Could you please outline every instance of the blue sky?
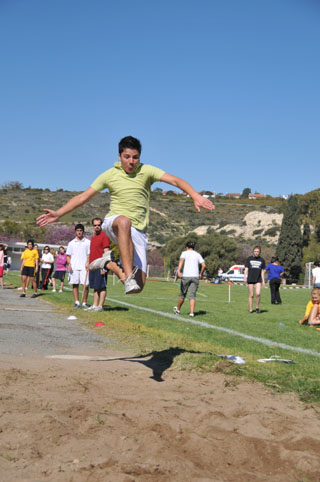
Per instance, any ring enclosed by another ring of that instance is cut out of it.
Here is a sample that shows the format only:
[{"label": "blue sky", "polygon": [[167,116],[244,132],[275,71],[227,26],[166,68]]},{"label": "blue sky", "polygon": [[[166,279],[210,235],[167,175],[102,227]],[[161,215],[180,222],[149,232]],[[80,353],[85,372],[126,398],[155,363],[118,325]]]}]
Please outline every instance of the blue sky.
[{"label": "blue sky", "polygon": [[317,168],[320,163],[320,2],[315,0],[150,0],[6,0],[0,0],[0,152],[1,166],[0,183],[17,179],[27,186],[55,189],[84,190],[102,172],[110,167],[117,158],[117,142],[125,135],[137,136],[143,144],[142,162],[150,163],[187,180],[198,190],[204,189],[219,192],[238,192],[248,186],[254,191],[276,195],[307,192],[319,187]]}]

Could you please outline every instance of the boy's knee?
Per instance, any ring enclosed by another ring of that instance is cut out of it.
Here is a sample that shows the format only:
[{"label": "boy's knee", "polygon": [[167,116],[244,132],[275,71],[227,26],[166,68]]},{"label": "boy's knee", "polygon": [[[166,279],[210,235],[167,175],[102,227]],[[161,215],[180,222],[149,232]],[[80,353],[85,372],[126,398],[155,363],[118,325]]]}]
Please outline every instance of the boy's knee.
[{"label": "boy's knee", "polygon": [[123,230],[130,230],[131,228],[131,223],[130,219],[125,216],[121,215],[117,217],[113,223],[113,228]]}]

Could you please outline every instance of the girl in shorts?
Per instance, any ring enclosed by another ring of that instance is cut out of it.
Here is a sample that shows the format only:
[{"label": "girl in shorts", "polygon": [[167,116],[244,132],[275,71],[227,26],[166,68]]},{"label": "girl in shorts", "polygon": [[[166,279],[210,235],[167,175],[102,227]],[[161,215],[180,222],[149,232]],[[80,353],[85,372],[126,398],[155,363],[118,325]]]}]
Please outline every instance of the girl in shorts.
[{"label": "girl in shorts", "polygon": [[[265,286],[265,282],[264,275],[266,266],[265,261],[261,256],[261,250],[260,246],[255,246],[253,252],[253,256],[248,257],[245,264],[244,278],[244,282],[248,284],[249,294],[249,313],[260,313],[259,305],[260,301],[261,287],[263,288]],[[255,296],[256,308],[257,309],[253,310],[253,304],[254,288],[255,290]]]},{"label": "girl in shorts", "polygon": [[67,261],[67,256],[65,253],[65,248],[62,246],[59,247],[59,252],[56,258],[56,270],[52,279],[53,290],[51,291],[56,292],[56,280],[60,280],[60,288],[59,293],[62,293],[63,291],[64,284],[64,280],[67,268],[66,269]]}]

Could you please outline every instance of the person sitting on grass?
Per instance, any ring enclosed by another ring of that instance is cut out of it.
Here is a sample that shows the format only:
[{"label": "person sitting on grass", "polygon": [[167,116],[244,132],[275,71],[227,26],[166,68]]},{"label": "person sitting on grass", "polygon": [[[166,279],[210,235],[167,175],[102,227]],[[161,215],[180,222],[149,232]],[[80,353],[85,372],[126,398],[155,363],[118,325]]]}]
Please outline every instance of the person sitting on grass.
[{"label": "person sitting on grass", "polygon": [[307,304],[306,308],[305,315],[298,323],[302,325],[317,326],[319,330],[320,328],[320,289],[318,288],[314,288],[311,293],[312,298],[311,299]]}]

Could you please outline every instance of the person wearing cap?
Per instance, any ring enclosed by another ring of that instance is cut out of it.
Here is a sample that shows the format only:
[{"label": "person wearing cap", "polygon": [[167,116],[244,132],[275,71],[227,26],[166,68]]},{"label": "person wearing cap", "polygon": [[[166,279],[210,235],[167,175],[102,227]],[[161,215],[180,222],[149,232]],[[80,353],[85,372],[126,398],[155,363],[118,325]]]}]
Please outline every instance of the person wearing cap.
[{"label": "person wearing cap", "polygon": [[195,242],[189,241],[186,245],[186,250],[182,252],[179,261],[177,275],[181,279],[180,290],[177,306],[173,308],[174,314],[180,314],[180,310],[184,302],[186,296],[189,290],[189,299],[190,311],[189,316],[194,317],[195,301],[200,279],[201,279],[206,266],[204,260],[200,254],[195,251]]},{"label": "person wearing cap", "polygon": [[[125,294],[140,293],[145,285],[147,268],[146,255],[148,242],[146,232],[149,220],[149,208],[151,187],[154,182],[161,181],[179,188],[192,198],[195,208],[199,213],[201,208],[212,211],[214,207],[211,201],[194,190],[191,185],[182,179],[167,173],[157,167],[141,163],[140,159],[142,147],[139,140],[131,136],[120,139],[118,153],[119,162],[115,162],[113,167],[100,175],[87,190],[69,200],[65,205],[56,211],[44,209],[45,213],[37,218],[37,225],[42,226],[55,222],[64,215],[83,205],[99,192],[107,188],[110,193],[110,209],[104,220],[102,228],[106,234],[114,243],[118,244],[125,278],[124,277]],[[103,256],[90,264],[90,270],[99,269],[107,269],[112,257],[111,251],[105,252]]]},{"label": "person wearing cap", "polygon": [[88,286],[89,282],[88,277],[88,262],[90,250],[90,240],[84,237],[84,226],[78,223],[75,227],[75,231],[76,237],[68,244],[66,253],[67,257],[67,266],[70,273],[69,283],[73,285],[74,308],[80,308],[81,306],[79,300],[79,284],[83,285],[82,304],[82,308],[88,308],[87,299],[89,290]]},{"label": "person wearing cap", "polygon": [[312,283],[314,288],[320,288],[320,271],[319,262],[315,261],[317,262],[314,262],[314,267],[312,270]]}]

